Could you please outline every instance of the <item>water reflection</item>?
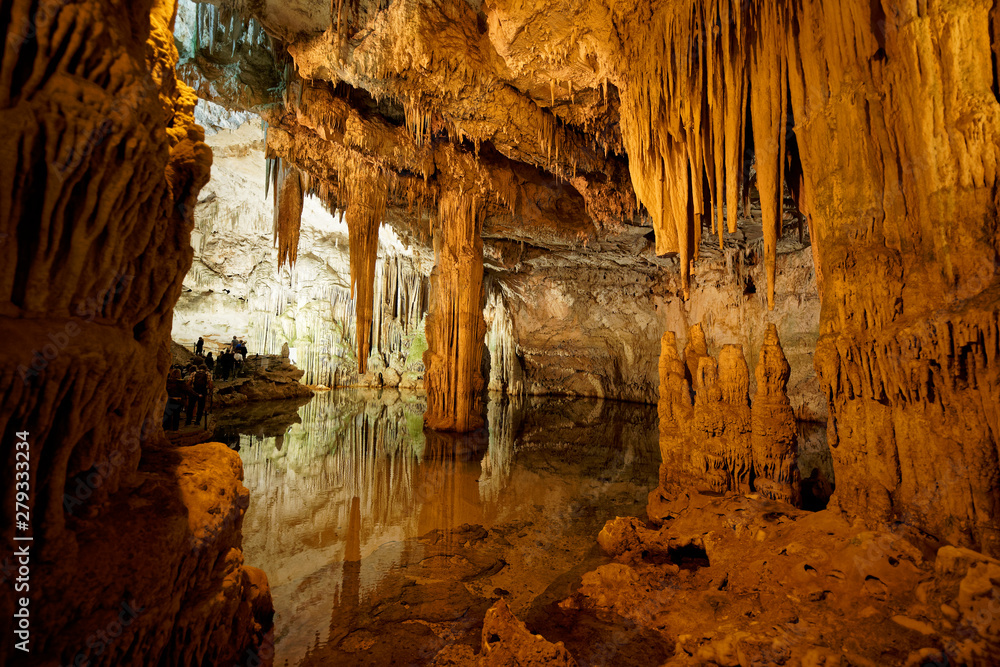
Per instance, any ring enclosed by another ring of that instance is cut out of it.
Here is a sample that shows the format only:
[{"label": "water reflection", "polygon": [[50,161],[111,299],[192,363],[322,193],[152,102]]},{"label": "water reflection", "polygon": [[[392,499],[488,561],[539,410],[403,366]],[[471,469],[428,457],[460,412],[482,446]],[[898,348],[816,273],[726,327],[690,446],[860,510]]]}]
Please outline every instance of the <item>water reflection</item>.
[{"label": "water reflection", "polygon": [[[544,398],[491,400],[487,409],[487,428],[461,437],[422,430],[424,403],[420,397],[388,391],[339,390],[320,394],[297,411],[300,421],[278,436],[240,435],[240,453],[252,501],[244,522],[245,561],[268,572],[276,611],[276,665],[343,660],[355,644],[359,655],[368,654],[363,633],[352,632],[367,621],[366,610],[390,596],[397,601],[406,597],[401,571],[412,581],[430,576],[409,567],[443,558],[433,577],[455,579],[417,597],[441,595],[440,608],[453,604],[463,611],[481,603],[467,598],[473,580],[488,594],[496,589],[510,595],[512,609],[525,611],[562,576],[594,555],[594,537],[606,520],[617,515],[643,515],[646,493],[656,485],[659,457],[655,407],[584,399]],[[491,529],[500,542],[491,542],[491,555],[469,555],[468,548],[483,536],[465,524]],[[467,548],[460,562],[448,546],[459,542]],[[444,640],[431,633],[426,641],[431,654]]]}]

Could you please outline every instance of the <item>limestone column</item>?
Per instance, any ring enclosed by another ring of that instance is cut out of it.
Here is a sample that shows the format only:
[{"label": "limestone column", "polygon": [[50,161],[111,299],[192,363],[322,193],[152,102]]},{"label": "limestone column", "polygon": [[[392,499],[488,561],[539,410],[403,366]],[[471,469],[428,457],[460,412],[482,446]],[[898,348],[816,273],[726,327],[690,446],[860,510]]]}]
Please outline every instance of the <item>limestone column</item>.
[{"label": "limestone column", "polygon": [[484,382],[480,369],[486,329],[483,313],[484,300],[483,281],[483,252],[478,205],[471,195],[447,190],[439,199],[439,227],[435,232],[434,241],[436,265],[431,275],[430,307],[426,327],[428,349],[424,354],[425,378],[428,400],[425,423],[428,428],[461,432],[473,430],[483,426],[481,398]]}]

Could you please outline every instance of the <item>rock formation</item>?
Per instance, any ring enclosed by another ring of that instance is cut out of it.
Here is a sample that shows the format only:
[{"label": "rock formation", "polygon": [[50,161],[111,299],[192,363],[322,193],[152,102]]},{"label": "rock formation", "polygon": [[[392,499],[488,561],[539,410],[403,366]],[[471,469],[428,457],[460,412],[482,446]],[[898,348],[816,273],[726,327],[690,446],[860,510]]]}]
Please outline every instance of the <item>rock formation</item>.
[{"label": "rock formation", "polygon": [[[683,323],[704,319],[696,288],[713,261],[706,245],[735,243],[754,256],[754,278],[734,300],[756,293],[776,312],[783,308],[782,247],[792,227],[808,234],[818,290],[824,302],[816,364],[829,409],[840,486],[835,502],[873,523],[902,517],[957,542],[995,550],[1000,470],[994,430],[996,301],[995,288],[997,84],[995,3],[977,1],[887,9],[857,0],[834,4],[812,0],[788,6],[770,0],[650,3],[589,0],[530,8],[509,2],[444,7],[431,3],[363,3],[330,9],[268,1],[242,7],[245,26],[235,30],[202,11],[194,50],[186,64],[193,83],[219,82],[216,95],[230,98],[232,71],[262,80],[274,70],[280,79],[267,109],[269,155],[295,164],[341,209],[349,203],[340,172],[364,162],[382,169],[390,181],[386,220],[409,238],[429,244],[432,211],[457,166],[484,205],[483,237],[497,240],[494,256],[509,271],[524,254],[595,245],[605,250],[618,232],[653,227],[656,255],[676,253],[671,298],[660,302]],[[656,385],[653,363],[635,375],[629,357],[654,355],[660,329],[617,340],[592,317],[574,317],[588,332],[602,335],[602,346],[571,357],[570,372],[545,372],[540,364],[563,356],[538,317],[563,315],[547,305],[525,303],[521,337],[528,388],[650,398]],[[247,57],[258,43],[259,25],[271,38],[267,63]],[[222,67],[207,66],[220,38],[230,53]],[[806,341],[791,337],[784,318],[776,318],[788,351]],[[232,102],[239,109],[264,98],[259,87]],[[822,417],[826,409],[809,400],[809,416]],[[971,437],[954,424],[980,424]],[[749,351],[759,341],[733,338]],[[936,471],[955,471],[943,483]],[[559,323],[573,325],[572,309]],[[833,38],[823,26],[840,26]]]},{"label": "rock formation", "polygon": [[[660,512],[664,500],[692,486],[720,493],[729,492],[748,493],[754,490],[769,498],[795,505],[801,504],[800,477],[797,465],[797,425],[786,391],[789,370],[774,325],[769,326],[755,371],[756,391],[752,404],[749,400],[750,380],[749,370],[741,345],[728,344],[720,351],[718,363],[708,352],[707,339],[700,324],[692,327],[685,353],[686,363],[681,362],[676,350],[676,335],[669,331],[663,335],[660,361],[661,385],[659,406],[661,455],[660,487],[650,494],[650,515],[655,521],[664,518]],[[688,385],[683,375],[696,362],[693,406]]]},{"label": "rock formation", "polygon": [[755,477],[754,486],[765,497],[797,505],[800,501],[800,479],[797,464],[797,434],[794,416],[786,392],[787,381],[790,369],[780,345],[776,329],[773,324],[768,330],[755,371],[757,390],[752,403],[751,414],[751,446]]},{"label": "rock formation", "polygon": [[707,344],[704,332],[700,323],[696,323],[690,327],[683,355],[686,369],[686,378],[693,388],[697,388],[698,383],[697,379],[699,372],[701,359],[706,358],[708,354]]},{"label": "rock formation", "polygon": [[351,298],[350,238],[344,217],[331,215],[314,196],[305,196],[298,232],[298,251],[294,266],[279,266],[279,249],[272,247],[274,224],[273,192],[268,185],[278,170],[261,169],[264,159],[264,124],[256,114],[229,112],[201,99],[195,113],[211,131],[205,140],[214,153],[211,181],[204,188],[195,211],[192,239],[194,261],[184,280],[184,288],[174,312],[172,337],[187,344],[204,335],[207,349],[217,353],[235,335],[246,340],[251,354],[278,354],[285,345],[304,374],[301,382],[312,385],[377,385],[420,384],[429,271],[432,265],[432,253],[406,248],[389,228],[383,228],[377,238],[379,248],[373,275],[373,311],[367,374],[358,374],[357,300]]},{"label": "rock formation", "polygon": [[[184,27],[175,33],[173,0],[134,4],[101,0],[6,0],[3,10],[0,110],[7,130],[0,142],[0,313],[9,334],[0,373],[2,433],[29,432],[33,440],[32,497],[41,590],[61,587],[67,599],[84,601],[107,570],[76,578],[70,558],[113,529],[110,518],[145,492],[156,442],[171,316],[190,263],[192,216],[212,158],[195,119],[193,90],[177,81],[177,69],[204,96],[264,120],[263,165],[280,262],[302,262],[310,196],[348,219],[353,299],[324,296],[343,311],[303,330],[354,317],[353,334],[341,335],[363,371],[386,330],[378,325],[378,227],[388,223],[403,242],[435,255],[437,268],[428,300],[416,277],[404,280],[415,320],[428,301],[428,426],[463,431],[479,425],[486,271],[503,286],[503,368],[505,388],[651,400],[661,386],[665,474],[795,501],[793,416],[827,417],[837,483],[832,505],[874,527],[900,523],[985,554],[1000,554],[1000,299],[997,164],[1000,157],[1000,8],[991,0],[903,3],[833,0],[482,2],[184,2]],[[160,570],[180,573],[171,595],[226,587],[225,600],[198,606],[204,618],[138,619],[135,660],[209,662],[233,657],[192,637],[252,597],[255,577],[239,566],[237,529],[211,546],[228,565],[199,582],[181,555]],[[704,333],[689,331],[682,363],[672,339],[658,379],[655,360],[664,325],[681,332],[702,321],[715,344],[742,344],[756,370],[752,382],[734,350],[712,362]],[[69,619],[46,619],[45,661],[74,659],[69,642],[86,634]],[[64,510],[66,488],[104,469],[84,518]],[[304,366],[312,378],[337,376],[316,345]],[[7,485],[0,533],[14,533],[13,488]],[[277,318],[289,293],[277,289],[257,312]],[[178,516],[206,501],[194,490],[169,507]],[[239,497],[238,471],[223,464],[225,496]],[[197,650],[188,657],[169,653],[178,637]],[[92,612],[100,619],[119,604],[102,597]],[[705,652],[705,660],[726,657],[736,640]],[[267,353],[298,336],[267,336]],[[168,466],[157,484],[181,488]],[[743,385],[755,393],[747,427]],[[149,596],[168,595],[158,582],[146,581]],[[252,638],[234,630],[232,645],[250,645]],[[9,451],[0,472],[12,476],[15,462]],[[805,371],[814,342],[816,377]],[[965,587],[983,585],[978,565]]]},{"label": "rock formation", "polygon": [[725,457],[729,477],[728,488],[742,493],[750,490],[754,481],[751,436],[752,415],[749,400],[749,371],[741,345],[726,344],[720,353],[718,362],[722,407],[725,414],[724,425]]},{"label": "rock formation", "polygon": [[481,396],[484,386],[481,365],[486,327],[483,315],[484,302],[482,241],[480,235],[480,212],[473,196],[459,193],[448,193],[442,196],[438,215],[443,228],[440,236],[435,237],[435,268],[431,276],[431,305],[426,328],[428,349],[424,354],[428,403],[425,424],[432,429],[465,432],[483,425]]},{"label": "rock formation", "polygon": [[[30,517],[32,568],[29,597],[32,622],[31,661],[37,663],[172,664],[242,660],[259,643],[268,626],[266,577],[242,566],[240,529],[246,496],[239,459],[216,444],[159,452],[171,313],[191,258],[189,239],[197,194],[207,180],[212,156],[193,117],[195,96],[174,74],[177,57],[172,35],[174,2],[128,4],[93,1],[78,2],[4,2],[2,35],[5,48],[0,65],[0,111],[7,129],[0,141],[0,233],[7,241],[1,244],[0,301],[7,343],[2,350],[0,430],[4,435],[3,475],[15,480],[14,432],[25,432],[30,445]],[[15,484],[4,483],[0,531],[8,544],[15,532]],[[120,618],[126,604],[130,621],[99,653],[90,638]],[[10,632],[0,639],[0,662],[9,663],[16,654]],[[4,585],[0,611],[9,619],[13,611],[13,588]],[[56,590],[62,604],[49,604]]]}]

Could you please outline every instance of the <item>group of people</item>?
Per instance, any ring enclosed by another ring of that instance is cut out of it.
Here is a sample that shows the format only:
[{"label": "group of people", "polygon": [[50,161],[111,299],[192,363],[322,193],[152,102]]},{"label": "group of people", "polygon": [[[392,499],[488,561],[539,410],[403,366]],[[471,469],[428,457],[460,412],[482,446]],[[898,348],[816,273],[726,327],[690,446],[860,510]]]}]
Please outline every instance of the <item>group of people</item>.
[{"label": "group of people", "polygon": [[212,351],[203,356],[204,348],[204,339],[200,336],[195,345],[195,353],[197,357],[202,357],[214,378],[225,381],[240,375],[244,363],[248,356],[247,342],[234,336],[230,345],[226,347],[214,359]]},{"label": "group of people", "polygon": [[206,406],[210,404],[213,388],[211,373],[206,358],[198,356],[185,366],[178,364],[172,366],[167,379],[167,402],[164,419],[164,430],[179,430],[182,411],[186,416],[185,425],[190,425],[207,417]]},{"label": "group of people", "polygon": [[206,405],[210,408],[212,392],[214,388],[213,379],[228,380],[241,374],[248,352],[246,342],[234,336],[231,345],[225,347],[215,358],[212,352],[204,353],[205,342],[203,337],[199,337],[194,346],[195,357],[186,364],[175,364],[171,367],[167,381],[167,389],[168,399],[164,419],[164,429],[169,430],[179,430],[182,413],[186,416],[186,425],[201,421],[207,416]]}]

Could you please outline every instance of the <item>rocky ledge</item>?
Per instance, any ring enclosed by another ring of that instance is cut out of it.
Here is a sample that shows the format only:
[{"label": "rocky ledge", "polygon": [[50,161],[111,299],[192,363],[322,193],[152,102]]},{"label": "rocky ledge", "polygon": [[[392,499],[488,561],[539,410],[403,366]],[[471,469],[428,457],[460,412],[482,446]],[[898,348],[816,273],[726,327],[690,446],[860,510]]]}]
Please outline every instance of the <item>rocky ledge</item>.
[{"label": "rocky ledge", "polygon": [[902,524],[875,532],[828,510],[811,513],[752,496],[681,494],[671,500],[660,498],[650,505],[650,523],[623,516],[608,522],[598,538],[602,548],[616,560],[583,575],[580,591],[560,604],[568,610],[579,608],[624,617],[640,633],[674,645],[669,665],[715,664],[725,666],[766,664],[861,665],[991,664],[1000,653],[1000,562],[980,553],[936,542],[932,537]]},{"label": "rocky ledge", "polygon": [[243,368],[238,377],[224,381],[216,381],[214,399],[216,408],[230,407],[249,402],[289,399],[303,397],[312,395],[312,389],[298,382],[304,373],[290,362],[288,358],[277,355],[253,355],[244,363]]},{"label": "rocky ledge", "polygon": [[142,664],[261,664],[268,651],[273,612],[267,577],[261,570],[244,565],[241,548],[243,515],[249,500],[239,456],[218,442],[179,448],[155,442],[144,446],[139,470],[108,502],[101,513],[88,492],[91,477],[67,486],[68,524],[76,538],[65,544],[65,558],[54,564],[49,589],[67,600],[82,600],[81,606],[50,604],[36,606],[38,627],[60,629],[36,647],[37,664],[137,665]]}]

